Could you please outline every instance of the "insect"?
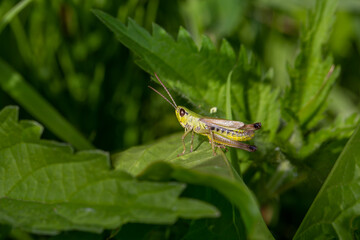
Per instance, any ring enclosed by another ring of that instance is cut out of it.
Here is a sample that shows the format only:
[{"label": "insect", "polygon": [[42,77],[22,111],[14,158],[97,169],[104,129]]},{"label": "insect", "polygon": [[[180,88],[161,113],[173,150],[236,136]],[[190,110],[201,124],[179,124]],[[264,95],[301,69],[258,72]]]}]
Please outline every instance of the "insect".
[{"label": "insect", "polygon": [[206,136],[211,144],[214,156],[216,155],[215,148],[226,148],[226,146],[242,149],[251,152],[256,151],[256,146],[243,143],[241,142],[252,139],[254,136],[254,131],[261,128],[261,123],[259,122],[252,124],[245,124],[239,121],[235,121],[217,118],[211,118],[202,116],[182,106],[178,106],[165,86],[159,78],[155,72],[155,76],[167,93],[172,101],[169,100],[157,90],[150,86],[147,86],[154,91],[167,101],[171,105],[175,108],[175,113],[180,125],[186,130],[182,137],[183,151],[180,155],[184,155],[186,150],[185,143],[185,137],[190,133],[192,133],[190,149],[191,153],[193,150],[193,141],[195,133]]}]

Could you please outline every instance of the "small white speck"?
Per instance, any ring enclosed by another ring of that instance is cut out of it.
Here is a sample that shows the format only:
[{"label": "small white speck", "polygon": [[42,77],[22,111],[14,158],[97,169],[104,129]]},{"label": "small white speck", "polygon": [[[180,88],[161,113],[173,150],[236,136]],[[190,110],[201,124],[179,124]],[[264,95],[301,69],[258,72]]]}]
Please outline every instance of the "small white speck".
[{"label": "small white speck", "polygon": [[212,107],[210,110],[211,115],[212,113],[216,113],[217,111],[217,107]]}]

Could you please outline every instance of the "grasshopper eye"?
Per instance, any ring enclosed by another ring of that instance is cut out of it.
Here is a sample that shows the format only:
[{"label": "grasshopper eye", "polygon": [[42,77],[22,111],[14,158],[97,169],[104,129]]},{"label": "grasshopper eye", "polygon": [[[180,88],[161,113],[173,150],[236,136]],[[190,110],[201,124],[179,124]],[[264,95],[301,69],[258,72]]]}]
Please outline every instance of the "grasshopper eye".
[{"label": "grasshopper eye", "polygon": [[184,109],[182,107],[180,110],[180,115],[182,118],[185,114],[186,113]]}]

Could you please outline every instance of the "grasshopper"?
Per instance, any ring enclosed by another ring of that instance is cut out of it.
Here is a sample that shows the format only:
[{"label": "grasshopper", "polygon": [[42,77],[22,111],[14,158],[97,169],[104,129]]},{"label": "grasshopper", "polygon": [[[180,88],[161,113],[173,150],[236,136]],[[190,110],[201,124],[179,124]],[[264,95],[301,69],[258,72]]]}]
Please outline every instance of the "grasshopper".
[{"label": "grasshopper", "polygon": [[178,106],[171,95],[168,90],[159,78],[155,72],[156,77],[169,96],[172,102],[159,92],[149,85],[148,87],[154,91],[167,101],[171,105],[174,107],[176,116],[180,124],[185,130],[185,132],[182,137],[183,152],[179,155],[184,155],[186,150],[185,143],[185,138],[190,132],[192,133],[190,149],[191,153],[193,150],[193,141],[195,133],[208,137],[210,143],[213,151],[213,155],[216,155],[215,147],[222,148],[226,148],[226,146],[242,149],[251,152],[256,151],[256,146],[243,143],[241,141],[248,141],[254,137],[254,131],[261,128],[261,123],[259,122],[252,124],[245,124],[239,121],[235,121],[217,118],[211,118],[202,116],[182,106]]}]

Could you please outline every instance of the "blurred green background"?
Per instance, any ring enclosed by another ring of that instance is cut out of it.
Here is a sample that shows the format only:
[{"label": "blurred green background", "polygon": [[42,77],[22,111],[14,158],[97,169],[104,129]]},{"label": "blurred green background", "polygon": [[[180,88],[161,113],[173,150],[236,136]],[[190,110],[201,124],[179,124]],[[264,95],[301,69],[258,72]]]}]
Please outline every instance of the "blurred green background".
[{"label": "blurred green background", "polygon": [[[315,0],[291,0],[287,1],[273,0],[179,0],[175,1],[159,0],[135,0],[123,1],[90,0],[86,1],[72,0],[44,0],[22,1],[26,6],[7,24],[5,16],[19,1],[11,0],[1,0],[0,8],[0,58],[15,69],[32,86],[97,148],[112,152],[120,151],[133,146],[146,143],[165,135],[182,130],[175,118],[173,110],[163,99],[147,88],[150,83],[150,76],[139,68],[134,62],[136,58],[129,50],[118,42],[110,31],[91,13],[91,9],[100,9],[126,22],[129,17],[151,32],[153,21],[161,26],[175,38],[180,26],[184,26],[191,34],[195,42],[199,45],[203,34],[208,35],[217,46],[225,37],[236,51],[242,45],[251,50],[263,64],[265,69],[273,69],[274,76],[273,83],[284,90],[289,84],[287,65],[293,63],[299,48],[299,36],[309,10],[314,8]],[[354,113],[359,113],[360,91],[360,0],[344,0],[339,3],[337,16],[328,44],[323,50],[333,55],[335,64],[341,67],[341,72],[330,95],[327,116],[333,119],[340,116],[344,120]],[[304,212],[301,205],[307,208],[311,202],[298,203],[300,217],[296,217],[296,208],[291,216],[282,215],[284,221],[288,216],[292,224],[277,227],[290,228],[285,231],[294,233],[303,216]],[[20,105],[4,91],[0,91],[0,101],[1,107],[12,104]],[[60,140],[50,131],[45,129],[44,138]],[[22,108],[21,118],[37,119]],[[173,92],[178,104],[187,104],[182,98]],[[297,201],[296,197],[283,198],[288,201]]]},{"label": "blurred green background", "polygon": [[[274,80],[279,86],[286,87],[289,81],[285,66],[294,60],[298,46],[299,32],[306,17],[307,10],[313,8],[315,3],[311,0],[292,0],[285,3],[277,0],[267,0],[247,1],[243,0],[207,1],[196,0],[180,1],[151,0],[147,1],[134,0],[126,1],[67,1],[63,0],[47,1],[36,0],[31,2],[0,32],[0,57],[17,71],[67,119],[99,148],[109,151],[116,151],[147,142],[174,131],[180,130],[177,123],[173,118],[173,112],[166,103],[147,88],[151,78],[135,65],[133,55],[123,46],[117,42],[113,34],[89,11],[93,8],[102,9],[125,22],[129,16],[150,32],[154,21],[175,37],[180,25],[190,31],[195,41],[199,44],[202,33],[210,36],[214,43],[219,43],[222,38],[227,38],[235,49],[239,49],[241,44],[252,50],[267,68],[274,68]],[[346,0],[339,3],[339,11],[329,44],[324,51],[329,51],[333,54],[336,64],[341,65],[341,73],[336,86],[331,95],[331,107],[334,115],[341,114],[345,117],[358,110],[359,103],[360,83],[358,79],[360,72],[359,46],[360,42],[360,2]],[[0,4],[0,16],[4,16],[18,1],[2,0]],[[6,93],[0,91],[0,101],[2,106],[16,103],[11,100]],[[44,137],[55,138],[50,132],[46,132]]]}]

